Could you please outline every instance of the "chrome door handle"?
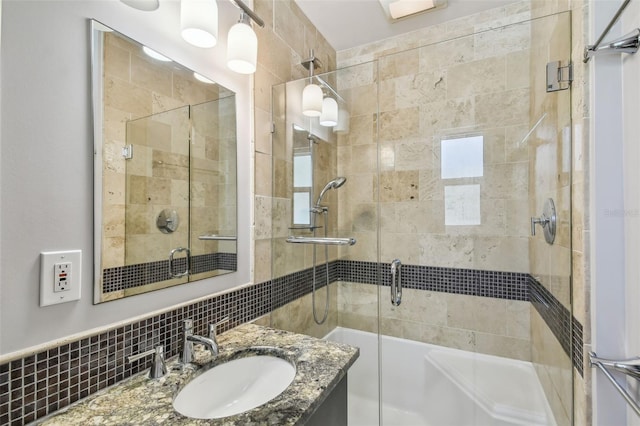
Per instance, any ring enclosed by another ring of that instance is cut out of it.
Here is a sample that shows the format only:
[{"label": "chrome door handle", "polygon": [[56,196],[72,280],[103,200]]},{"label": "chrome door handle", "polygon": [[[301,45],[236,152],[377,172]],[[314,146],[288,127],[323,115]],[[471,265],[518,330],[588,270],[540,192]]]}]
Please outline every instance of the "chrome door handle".
[{"label": "chrome door handle", "polygon": [[401,305],[402,295],[401,269],[401,261],[398,259],[394,259],[391,264],[391,301],[392,305],[397,306]]},{"label": "chrome door handle", "polygon": [[[189,248],[181,247],[177,247],[179,248],[172,249],[170,253],[169,260],[169,273],[170,277],[175,278],[179,278],[189,274],[190,268],[190,252]],[[186,268],[184,272],[178,273],[174,273],[173,263],[175,254],[186,251]]]}]

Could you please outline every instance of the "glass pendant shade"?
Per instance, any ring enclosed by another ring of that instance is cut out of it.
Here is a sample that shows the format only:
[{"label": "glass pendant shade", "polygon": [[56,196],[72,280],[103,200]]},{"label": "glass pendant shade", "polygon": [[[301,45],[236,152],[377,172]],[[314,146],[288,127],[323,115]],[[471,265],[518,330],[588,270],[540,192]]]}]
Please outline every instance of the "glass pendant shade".
[{"label": "glass pendant shade", "polygon": [[343,133],[349,133],[349,127],[350,115],[348,109],[344,108],[340,105],[338,113],[338,123],[333,129],[334,132]]},{"label": "glass pendant shade", "polygon": [[338,122],[338,105],[335,99],[328,97],[323,100],[322,106],[322,110],[319,121],[320,125],[327,127],[335,126]]},{"label": "glass pendant shade", "polygon": [[304,88],[302,96],[302,111],[303,115],[310,117],[318,117],[322,114],[323,102],[323,96],[322,89],[317,85],[313,84],[309,84]]},{"label": "glass pendant shade", "polygon": [[214,47],[217,43],[218,31],[218,12],[217,5],[215,0],[181,0],[181,13],[180,17],[181,27],[181,34],[184,40],[197,47],[206,48]]},{"label": "glass pendant shade", "polygon": [[256,70],[258,41],[257,37],[251,26],[243,22],[239,22],[231,27],[228,34],[227,53],[227,64],[230,69],[241,74],[253,74]]}]

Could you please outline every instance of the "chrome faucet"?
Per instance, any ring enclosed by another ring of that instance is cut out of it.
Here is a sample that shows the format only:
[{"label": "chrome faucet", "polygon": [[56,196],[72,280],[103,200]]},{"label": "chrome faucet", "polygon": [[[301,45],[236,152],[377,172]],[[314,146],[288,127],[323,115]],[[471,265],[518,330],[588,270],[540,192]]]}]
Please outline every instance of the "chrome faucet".
[{"label": "chrome faucet", "polygon": [[164,350],[163,346],[158,346],[153,349],[151,349],[139,354],[128,356],[126,359],[128,363],[132,363],[153,354],[153,363],[149,372],[149,377],[154,379],[160,378],[167,374],[167,368],[164,357]]},{"label": "chrome faucet", "polygon": [[193,319],[188,319],[183,321],[183,348],[180,357],[180,361],[183,363],[190,363],[193,359],[193,344],[198,343],[204,345],[206,349],[208,349],[212,356],[217,356],[219,352],[219,347],[216,338],[216,334],[217,326],[229,321],[229,317],[227,317],[215,324],[210,325],[209,330],[209,337],[199,336],[193,334]]}]

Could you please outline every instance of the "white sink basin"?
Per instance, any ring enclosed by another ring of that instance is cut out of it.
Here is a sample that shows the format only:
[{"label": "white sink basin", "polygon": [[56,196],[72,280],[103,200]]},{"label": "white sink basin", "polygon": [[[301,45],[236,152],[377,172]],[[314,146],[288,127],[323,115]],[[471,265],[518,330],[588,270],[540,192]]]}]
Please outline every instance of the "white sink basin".
[{"label": "white sink basin", "polygon": [[294,366],[286,360],[271,355],[256,355],[226,362],[212,368],[193,379],[178,394],[173,403],[174,409],[184,416],[201,419],[209,419],[220,418],[238,414],[259,406],[278,396],[290,385],[295,376],[296,370]]}]

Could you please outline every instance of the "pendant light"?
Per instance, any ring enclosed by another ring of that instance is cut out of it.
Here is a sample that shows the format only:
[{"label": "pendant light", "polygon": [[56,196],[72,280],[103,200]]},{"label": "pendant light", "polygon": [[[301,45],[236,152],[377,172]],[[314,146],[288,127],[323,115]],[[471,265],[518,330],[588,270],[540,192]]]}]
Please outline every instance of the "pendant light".
[{"label": "pendant light", "polygon": [[214,47],[216,45],[218,36],[218,12],[216,0],[181,0],[181,13],[180,17],[181,27],[181,34],[184,40],[197,47],[206,48]]},{"label": "pendant light", "polygon": [[337,124],[333,129],[334,132],[339,133],[349,133],[349,128],[350,114],[347,106],[341,103],[339,105],[338,116],[338,120]]},{"label": "pendant light", "polygon": [[322,113],[323,103],[323,93],[321,87],[313,83],[313,75],[315,68],[321,68],[321,63],[314,55],[313,48],[310,51],[310,57],[306,60],[302,62],[303,66],[308,69],[310,73],[309,78],[309,84],[303,89],[302,98],[302,114],[309,117],[320,117]]},{"label": "pendant light", "polygon": [[229,31],[227,39],[227,66],[232,70],[241,74],[253,74],[256,70],[258,42],[257,37],[251,25],[251,21],[255,22],[259,27],[264,27],[264,21],[240,0],[230,0],[232,4],[241,9],[240,19]]},{"label": "pendant light", "polygon": [[319,124],[326,127],[332,127],[337,125],[338,121],[338,105],[335,99],[329,97],[325,97],[322,103],[322,109],[321,114],[319,120]]},{"label": "pendant light", "polygon": [[241,74],[253,74],[256,70],[258,41],[256,35],[251,26],[250,17],[243,12],[241,14],[239,22],[232,26],[228,33],[227,44],[227,64],[230,69]]}]

